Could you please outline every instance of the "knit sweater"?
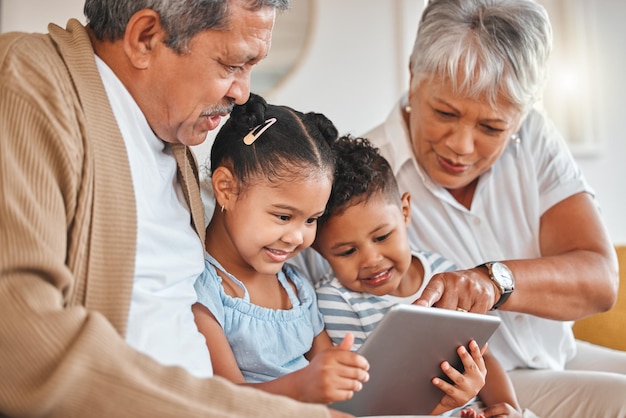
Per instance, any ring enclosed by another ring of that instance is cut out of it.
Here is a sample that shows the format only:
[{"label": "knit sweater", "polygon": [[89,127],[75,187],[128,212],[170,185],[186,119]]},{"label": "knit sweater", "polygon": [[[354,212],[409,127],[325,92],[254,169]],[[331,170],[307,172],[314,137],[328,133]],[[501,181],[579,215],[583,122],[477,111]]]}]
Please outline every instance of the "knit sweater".
[{"label": "knit sweater", "polygon": [[[93,51],[86,29],[76,20],[70,20],[66,30],[50,24],[48,34],[11,33],[0,36],[0,416],[101,417],[326,417],[329,413],[323,406],[299,403],[290,399],[231,384],[222,378],[196,379],[180,368],[163,366],[129,347],[124,340],[133,282],[136,234],[135,197],[125,147],[96,66]],[[193,154],[181,144],[172,146],[197,232],[203,237],[204,221]]]}]

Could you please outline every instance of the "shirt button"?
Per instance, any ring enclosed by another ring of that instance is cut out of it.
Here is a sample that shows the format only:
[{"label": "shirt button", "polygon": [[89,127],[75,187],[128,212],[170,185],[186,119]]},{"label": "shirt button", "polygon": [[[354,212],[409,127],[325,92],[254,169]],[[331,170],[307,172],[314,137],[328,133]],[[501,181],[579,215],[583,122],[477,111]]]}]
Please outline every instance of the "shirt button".
[{"label": "shirt button", "polygon": [[473,223],[476,225],[480,225],[481,222],[480,219],[476,218],[477,219],[474,219]]}]

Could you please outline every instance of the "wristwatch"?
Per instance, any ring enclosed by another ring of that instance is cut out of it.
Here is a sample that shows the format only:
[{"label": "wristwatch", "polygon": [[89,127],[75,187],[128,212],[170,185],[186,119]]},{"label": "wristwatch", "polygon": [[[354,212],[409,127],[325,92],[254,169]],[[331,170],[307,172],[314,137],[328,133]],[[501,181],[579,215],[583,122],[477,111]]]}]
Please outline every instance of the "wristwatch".
[{"label": "wristwatch", "polygon": [[495,310],[505,302],[510,296],[514,290],[515,279],[510,269],[504,264],[500,262],[487,262],[478,266],[479,267],[485,267],[487,270],[490,278],[496,285],[502,294],[499,299],[490,310]]}]

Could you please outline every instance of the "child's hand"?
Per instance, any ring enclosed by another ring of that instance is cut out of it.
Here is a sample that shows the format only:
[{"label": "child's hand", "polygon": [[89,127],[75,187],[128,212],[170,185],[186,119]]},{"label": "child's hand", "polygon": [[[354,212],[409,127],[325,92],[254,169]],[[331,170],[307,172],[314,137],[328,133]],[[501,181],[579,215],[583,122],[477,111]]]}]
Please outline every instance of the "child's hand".
[{"label": "child's hand", "polygon": [[363,383],[369,379],[368,369],[370,365],[363,356],[350,351],[354,341],[354,336],[348,333],[343,341],[337,346],[323,351],[317,354],[306,368],[297,371],[300,375],[298,380],[302,383],[301,392],[301,400],[308,402],[323,403],[330,403],[350,399],[355,391],[360,391]]},{"label": "child's hand", "polygon": [[478,412],[471,408],[467,408],[463,410],[462,409],[460,416],[462,418],[487,418],[482,414]]},{"label": "child's hand", "polygon": [[432,383],[445,393],[440,403],[433,412],[439,413],[459,407],[464,405],[478,394],[479,391],[484,387],[487,370],[482,355],[486,347],[481,351],[478,345],[474,340],[469,344],[471,355],[464,346],[460,346],[457,351],[462,361],[465,371],[462,375],[447,362],[442,363],[441,368],[454,384],[451,384],[439,378],[433,378]]},{"label": "child's hand", "polygon": [[502,418],[500,417],[515,418],[522,418],[523,416],[522,412],[521,412],[514,407],[507,403],[503,402],[502,403],[494,404],[482,410],[482,415],[487,418],[495,417]]}]

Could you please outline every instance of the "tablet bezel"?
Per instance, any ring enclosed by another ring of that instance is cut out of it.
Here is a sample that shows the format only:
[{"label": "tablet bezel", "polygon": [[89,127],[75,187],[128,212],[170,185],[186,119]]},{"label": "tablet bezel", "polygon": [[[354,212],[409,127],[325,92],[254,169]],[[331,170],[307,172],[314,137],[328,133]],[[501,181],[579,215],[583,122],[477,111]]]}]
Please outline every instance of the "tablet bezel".
[{"label": "tablet bezel", "polygon": [[332,408],[359,416],[392,415],[428,415],[439,402],[444,394],[430,382],[436,376],[447,379],[441,370],[440,365],[445,359],[458,370],[463,370],[461,361],[456,351],[461,344],[467,347],[472,338],[482,347],[501,323],[500,317],[492,314],[477,314],[423,306],[399,304],[391,307],[358,351],[367,358],[370,364],[370,380],[364,384],[361,392],[355,392],[351,400],[330,404]]}]

